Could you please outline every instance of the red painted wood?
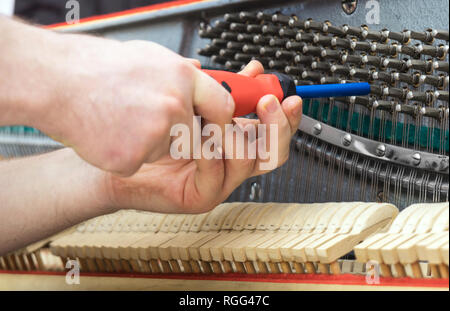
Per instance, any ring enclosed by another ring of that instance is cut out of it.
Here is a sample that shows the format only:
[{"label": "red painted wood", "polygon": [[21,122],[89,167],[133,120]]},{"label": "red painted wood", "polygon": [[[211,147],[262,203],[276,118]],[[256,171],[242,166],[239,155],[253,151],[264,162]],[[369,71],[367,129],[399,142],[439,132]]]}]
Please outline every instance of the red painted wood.
[{"label": "red painted wood", "polygon": [[[237,273],[215,274],[177,274],[173,273],[167,274],[140,274],[118,273],[88,273],[86,272],[81,275],[95,277],[116,277],[139,278],[166,279],[195,280],[211,280],[222,281],[245,282],[291,283],[307,284],[352,285],[377,286],[421,287],[449,288],[449,279],[415,279],[407,277],[405,278],[392,278],[380,277],[380,284],[366,284],[365,276],[348,274],[336,275],[310,274],[245,274]],[[0,270],[0,274],[12,274],[23,275],[27,274],[36,275],[56,275],[64,276],[66,272],[32,271],[6,271]]]},{"label": "red painted wood", "polygon": [[44,26],[44,28],[50,28],[67,27],[74,26],[89,22],[98,21],[111,18],[124,17],[129,15],[133,15],[138,13],[142,13],[161,10],[171,8],[192,4],[207,1],[209,0],[174,0],[176,1],[171,1],[132,9],[118,12],[89,17],[81,19],[79,23],[70,25],[66,23],[60,23]]}]

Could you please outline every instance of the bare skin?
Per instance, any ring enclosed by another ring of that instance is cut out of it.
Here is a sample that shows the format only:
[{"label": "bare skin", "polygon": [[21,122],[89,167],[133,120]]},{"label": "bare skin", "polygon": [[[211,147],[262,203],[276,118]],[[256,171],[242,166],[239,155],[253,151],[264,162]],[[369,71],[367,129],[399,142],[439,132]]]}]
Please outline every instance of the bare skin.
[{"label": "bare skin", "polygon": [[[0,56],[0,68],[8,72],[8,79],[0,75],[0,111],[0,125],[20,124],[33,126],[72,147],[39,156],[0,162],[0,255],[50,235],[89,218],[127,208],[170,213],[196,213],[208,211],[227,198],[231,192],[247,178],[265,173],[260,168],[261,159],[221,159],[173,160],[169,154],[171,124],[179,123],[192,124],[192,115],[201,115],[206,123],[215,123],[222,127],[229,123],[278,125],[278,167],[286,161],[289,153],[289,142],[301,119],[301,99],[296,96],[287,98],[280,104],[273,95],[265,95],[259,102],[257,108],[258,120],[232,118],[234,103],[228,93],[218,84],[198,69],[199,65],[196,61],[185,59],[155,44],[142,42],[126,43],[76,35],[59,35],[24,25],[30,29],[21,29],[31,40],[35,40],[35,52],[41,48],[53,55],[41,58],[16,42],[5,41],[4,37],[0,37],[0,47],[6,42],[9,50],[22,59],[22,65],[16,60],[5,61]],[[262,64],[252,61],[240,74],[253,76],[263,73]],[[71,42],[82,55],[66,51]],[[5,20],[0,17],[0,29],[10,27]],[[159,55],[158,62],[148,60],[149,55]],[[18,86],[28,85],[29,93]]]},{"label": "bare skin", "polygon": [[132,175],[144,162],[153,162],[169,151],[171,126],[178,123],[191,124],[194,113],[221,126],[230,122],[234,111],[234,101],[228,92],[213,79],[198,69],[199,63],[182,57],[156,43],[140,41],[121,42],[82,35],[63,35],[23,24],[0,16],[0,66],[2,73],[0,80],[0,125],[22,124],[35,127],[75,150],[83,159],[102,169],[126,176]]}]

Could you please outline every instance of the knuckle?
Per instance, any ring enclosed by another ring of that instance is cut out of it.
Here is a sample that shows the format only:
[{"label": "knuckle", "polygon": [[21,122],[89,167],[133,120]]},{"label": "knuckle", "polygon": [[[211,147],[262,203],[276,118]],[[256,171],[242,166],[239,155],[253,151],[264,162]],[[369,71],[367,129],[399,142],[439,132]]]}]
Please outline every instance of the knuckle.
[{"label": "knuckle", "polygon": [[181,115],[184,113],[185,109],[185,101],[183,98],[182,94],[177,93],[173,93],[164,100],[164,109],[169,117],[172,116],[176,116]]},{"label": "knuckle", "polygon": [[174,70],[176,74],[183,78],[192,79],[195,71],[196,69],[194,65],[190,62],[180,57],[177,57],[174,61]]}]

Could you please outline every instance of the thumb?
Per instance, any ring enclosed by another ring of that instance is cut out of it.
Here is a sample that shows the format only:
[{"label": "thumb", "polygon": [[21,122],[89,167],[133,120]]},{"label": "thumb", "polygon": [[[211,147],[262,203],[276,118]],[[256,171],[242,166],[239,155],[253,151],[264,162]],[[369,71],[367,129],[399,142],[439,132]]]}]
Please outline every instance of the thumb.
[{"label": "thumb", "polygon": [[[274,95],[267,95],[262,97],[257,106],[257,114],[261,122],[261,124],[266,126],[265,133],[262,133],[262,137],[258,132],[258,153],[260,152],[259,148],[259,144],[263,144],[261,146],[266,152],[270,150],[268,163],[272,163],[272,160],[276,161],[275,165],[278,167],[287,160],[289,153],[289,147],[291,136],[291,127],[288,119],[283,110],[283,109],[278,100]],[[268,172],[261,171],[261,168],[267,166],[261,163],[268,162],[261,158],[259,154],[255,168],[256,170],[255,175]]]}]

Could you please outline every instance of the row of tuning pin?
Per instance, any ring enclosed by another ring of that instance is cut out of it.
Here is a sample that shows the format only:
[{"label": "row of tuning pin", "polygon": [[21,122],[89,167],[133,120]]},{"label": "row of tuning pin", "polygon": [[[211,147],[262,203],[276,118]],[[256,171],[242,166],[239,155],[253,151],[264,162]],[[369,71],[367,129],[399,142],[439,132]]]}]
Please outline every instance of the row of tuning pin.
[{"label": "row of tuning pin", "polygon": [[[427,44],[432,44],[436,39],[449,42],[449,30],[428,29],[422,32],[408,30],[404,30],[400,32],[389,31],[388,29],[383,29],[379,31],[369,29],[367,25],[356,27],[348,25],[337,26],[328,21],[322,22],[315,21],[311,19],[301,20],[294,16],[289,16],[281,14],[269,14],[262,12],[242,12],[238,13],[229,13],[224,15],[224,20],[215,22],[214,28],[228,29],[232,23],[254,24],[257,25],[262,23],[266,23],[279,25],[306,31],[313,30],[342,37],[349,35],[365,40],[372,40],[384,43],[391,39],[403,44],[407,44],[412,40],[417,40]],[[203,25],[202,29],[209,30],[208,26]]]}]

